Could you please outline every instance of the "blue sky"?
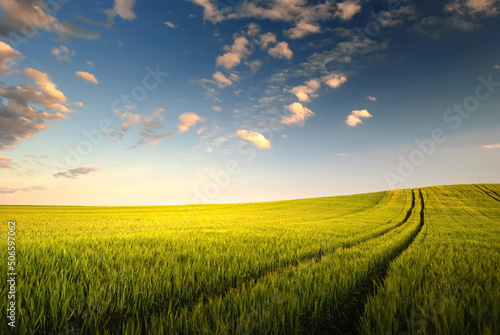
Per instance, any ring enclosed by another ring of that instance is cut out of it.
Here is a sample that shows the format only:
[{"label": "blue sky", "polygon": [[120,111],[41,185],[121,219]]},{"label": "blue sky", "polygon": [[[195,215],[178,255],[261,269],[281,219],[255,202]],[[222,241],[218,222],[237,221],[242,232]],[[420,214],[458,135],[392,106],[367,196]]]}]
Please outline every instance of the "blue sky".
[{"label": "blue sky", "polygon": [[454,183],[500,182],[498,167],[500,163],[500,0],[403,1],[197,0],[147,2],[139,0],[92,1],[56,0],[46,3],[35,0],[0,0],[0,204],[148,205],[241,202],[315,197]]}]

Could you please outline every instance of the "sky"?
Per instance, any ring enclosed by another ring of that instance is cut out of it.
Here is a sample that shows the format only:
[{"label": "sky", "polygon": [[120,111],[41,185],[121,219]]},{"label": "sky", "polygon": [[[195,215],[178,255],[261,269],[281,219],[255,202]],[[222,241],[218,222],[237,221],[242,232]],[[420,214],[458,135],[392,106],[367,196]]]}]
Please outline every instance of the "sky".
[{"label": "sky", "polygon": [[394,1],[334,0],[186,0],[164,1],[123,0],[80,1],[74,0],[0,0],[0,204],[67,205],[163,205],[267,201],[339,195],[447,184],[500,183],[500,0]]}]

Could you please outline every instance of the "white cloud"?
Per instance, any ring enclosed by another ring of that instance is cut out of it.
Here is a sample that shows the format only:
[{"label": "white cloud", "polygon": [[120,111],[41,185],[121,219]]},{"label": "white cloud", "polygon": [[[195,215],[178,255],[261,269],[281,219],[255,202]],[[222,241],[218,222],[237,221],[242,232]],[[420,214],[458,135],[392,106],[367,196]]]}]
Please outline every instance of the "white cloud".
[{"label": "white cloud", "polygon": [[347,77],[345,75],[337,73],[332,73],[328,75],[323,77],[322,78],[323,82],[332,88],[337,88],[339,87],[347,81]]},{"label": "white cloud", "polygon": [[337,14],[341,19],[346,21],[352,19],[352,17],[361,11],[361,7],[358,2],[359,1],[345,1],[341,3],[336,4],[339,11]]},{"label": "white cloud", "polygon": [[11,38],[11,34],[17,35],[21,37],[26,37],[30,34],[41,30],[58,33],[62,38],[75,37],[81,37],[89,39],[96,39],[100,37],[97,33],[88,31],[80,26],[70,22],[65,22],[61,23],[56,17],[46,11],[54,6],[49,6],[40,0],[0,0],[0,7],[1,11],[0,18],[0,36],[6,38]]},{"label": "white cloud", "polygon": [[211,0],[189,0],[196,4],[202,7],[203,7],[204,13],[204,19],[207,20],[211,21],[212,23],[216,23],[221,21],[223,20],[223,16],[212,2]]},{"label": "white cloud", "polygon": [[86,81],[94,84],[98,84],[98,79],[92,74],[88,72],[82,71],[76,71],[75,73],[75,77],[80,80]]},{"label": "white cloud", "polygon": [[367,96],[367,98],[369,101],[373,101],[373,102],[377,101],[377,98],[372,96]]},{"label": "white cloud", "polygon": [[496,69],[500,69],[500,65],[494,65],[495,70]]},{"label": "white cloud", "polygon": [[485,145],[484,148],[489,149],[500,148],[500,144],[496,144],[492,145]]},{"label": "white cloud", "polygon": [[370,118],[373,116],[366,110],[353,110],[346,120],[346,124],[352,127],[356,127],[357,125],[362,123],[361,117],[362,118]]},{"label": "white cloud", "polygon": [[247,35],[250,36],[256,36],[260,31],[260,26],[258,24],[254,23],[250,23],[248,26]]},{"label": "white cloud", "polygon": [[203,118],[192,112],[187,112],[189,113],[184,113],[179,116],[178,130],[179,132],[180,133],[188,131],[190,127],[194,126],[197,122],[203,121]]},{"label": "white cloud", "polygon": [[71,61],[71,59],[70,57],[75,55],[75,51],[70,50],[68,47],[64,46],[60,46],[60,48],[54,47],[51,51],[51,52],[57,59],[67,61]]},{"label": "white cloud", "polygon": [[287,42],[279,42],[276,46],[270,49],[269,48],[268,54],[273,57],[277,58],[290,60],[293,56],[293,52],[290,49]]},{"label": "white cloud", "polygon": [[95,64],[91,61],[86,61],[86,65],[90,68],[92,68],[94,65]]},{"label": "white cloud", "polygon": [[311,97],[312,98],[316,98],[318,96],[316,93],[319,89],[321,85],[318,79],[312,79],[308,81],[303,85],[297,86],[292,88],[289,92],[293,94],[298,98],[300,102],[310,102]]},{"label": "white cloud", "polygon": [[[213,74],[213,75],[214,80],[216,81],[219,88],[230,86],[234,83],[233,82],[229,77],[228,79],[222,72],[218,71]],[[237,79],[237,76],[234,76],[232,77]]]},{"label": "white cloud", "polygon": [[260,35],[260,40],[259,44],[260,44],[262,49],[266,49],[267,48],[269,44],[273,44],[276,43],[277,39],[276,40],[276,35],[270,32],[267,32],[267,33]]},{"label": "white cloud", "polygon": [[33,80],[40,87],[41,93],[35,92],[35,96],[32,100],[36,103],[40,104],[47,108],[57,110],[61,112],[73,112],[62,104],[66,102],[66,98],[63,92],[59,91],[54,83],[52,82],[47,74],[39,71],[32,68],[27,68],[23,71],[25,75]]},{"label": "white cloud", "polygon": [[173,29],[177,28],[177,26],[173,23],[169,21],[165,21],[164,24]]},{"label": "white cloud", "polygon": [[240,64],[243,58],[250,54],[250,52],[247,47],[249,42],[245,37],[241,36],[236,38],[232,46],[225,46],[225,50],[228,51],[223,55],[217,57],[216,64],[218,66],[222,66],[227,69],[230,69]]},{"label": "white cloud", "polygon": [[221,112],[223,110],[221,106],[212,106],[212,109],[216,112]]},{"label": "white cloud", "polygon": [[15,63],[14,59],[17,58],[22,57],[21,53],[16,50],[15,50],[8,44],[1,41],[0,42],[0,74],[2,74],[6,75],[11,74],[11,68]]},{"label": "white cloud", "polygon": [[287,31],[287,35],[292,39],[299,39],[311,34],[321,33],[321,28],[319,24],[313,24],[306,22],[298,22],[296,26],[292,28]]},{"label": "white cloud", "polygon": [[282,123],[288,125],[294,125],[303,126],[306,119],[310,117],[315,115],[311,110],[299,103],[294,103],[286,107],[292,114],[291,116],[285,117],[281,120]]},{"label": "white cloud", "polygon": [[121,17],[123,19],[129,20],[133,20],[137,17],[133,10],[133,7],[135,3],[135,0],[115,0],[113,9],[117,15]]},{"label": "white cloud", "polygon": [[252,143],[253,144],[257,147],[265,149],[271,149],[271,144],[269,140],[264,137],[265,136],[259,133],[260,132],[252,131],[242,130],[238,130],[234,133],[237,135],[241,138]]}]

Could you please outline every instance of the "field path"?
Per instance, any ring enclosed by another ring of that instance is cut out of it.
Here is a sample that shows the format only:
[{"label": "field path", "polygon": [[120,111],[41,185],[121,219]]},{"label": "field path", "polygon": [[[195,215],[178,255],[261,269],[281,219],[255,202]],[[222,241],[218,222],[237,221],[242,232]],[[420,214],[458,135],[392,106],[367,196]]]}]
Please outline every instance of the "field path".
[{"label": "field path", "polygon": [[[370,296],[376,295],[376,287],[384,282],[391,265],[414,241],[424,226],[424,216],[425,206],[423,196],[420,189],[413,189],[412,193],[413,195],[412,207],[408,211],[406,216],[400,225],[406,223],[412,215],[418,215],[420,222],[416,230],[409,241],[398,249],[383,262],[374,273],[369,283],[359,291],[352,301],[350,306],[346,306],[346,316],[340,328],[336,329],[335,334],[342,334],[351,335],[358,334],[357,325],[364,311],[365,305]],[[419,204],[416,206],[416,191],[418,194]],[[324,334],[334,334],[325,332]]]}]

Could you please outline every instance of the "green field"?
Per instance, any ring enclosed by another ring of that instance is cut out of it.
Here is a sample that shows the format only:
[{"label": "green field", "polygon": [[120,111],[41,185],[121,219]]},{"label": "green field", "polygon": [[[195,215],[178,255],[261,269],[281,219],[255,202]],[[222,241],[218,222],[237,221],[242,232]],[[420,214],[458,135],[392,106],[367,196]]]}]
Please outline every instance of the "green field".
[{"label": "green field", "polygon": [[[1,206],[2,232],[1,246],[7,259],[7,221],[16,221],[16,299],[17,307],[15,332],[3,322],[2,333],[31,334],[400,334],[500,334],[500,184],[482,184],[432,187],[323,198],[248,204],[145,207],[99,207]],[[4,280],[0,290],[2,311],[7,311],[7,287]]]}]

